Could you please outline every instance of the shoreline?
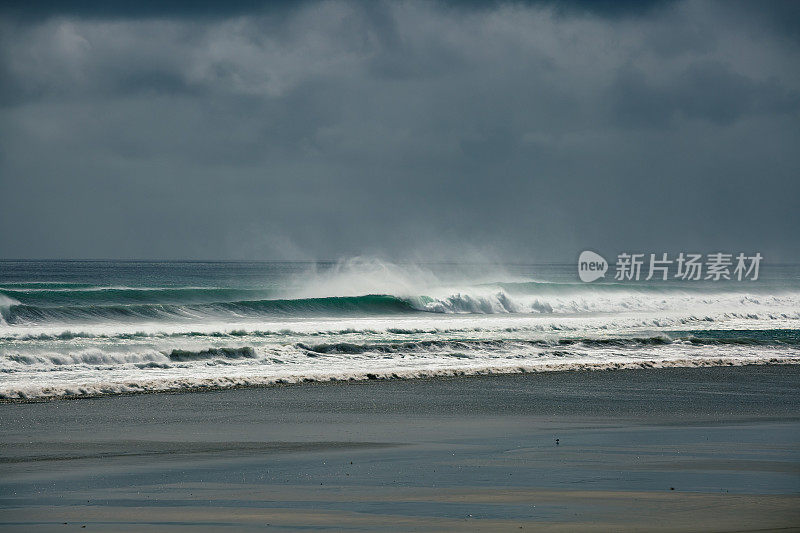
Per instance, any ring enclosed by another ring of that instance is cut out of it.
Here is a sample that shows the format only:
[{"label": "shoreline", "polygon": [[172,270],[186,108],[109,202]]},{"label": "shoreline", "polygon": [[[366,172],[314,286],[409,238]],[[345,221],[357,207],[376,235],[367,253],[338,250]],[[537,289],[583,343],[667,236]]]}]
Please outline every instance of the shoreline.
[{"label": "shoreline", "polygon": [[[735,358],[705,358],[699,359],[647,360],[632,362],[610,362],[525,365],[502,367],[490,366],[465,369],[415,370],[392,372],[361,372],[342,377],[337,374],[303,374],[281,377],[256,376],[207,378],[203,380],[208,385],[164,380],[152,380],[131,384],[115,383],[74,385],[79,389],[88,390],[93,388],[102,389],[90,392],[53,394],[52,387],[43,387],[41,395],[8,397],[8,393],[0,394],[0,404],[28,403],[156,394],[184,394],[230,390],[252,389],[331,383],[343,384],[370,381],[404,381],[528,374],[634,371],[640,370],[691,369],[736,367],[791,366],[800,365],[800,358],[775,356],[768,359],[754,360]],[[124,387],[119,390],[105,391],[109,387]]]}]

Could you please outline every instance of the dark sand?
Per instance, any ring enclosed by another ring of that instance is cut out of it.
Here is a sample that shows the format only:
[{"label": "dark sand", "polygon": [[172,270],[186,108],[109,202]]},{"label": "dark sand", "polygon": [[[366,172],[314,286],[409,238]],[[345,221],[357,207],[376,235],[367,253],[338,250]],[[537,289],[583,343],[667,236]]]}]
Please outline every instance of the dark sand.
[{"label": "dark sand", "polygon": [[555,373],[424,380],[318,384],[180,394],[157,394],[0,405],[0,531],[159,531],[163,530],[214,531],[272,528],[294,530],[330,528],[360,530],[466,530],[719,531],[800,530],[800,365]]}]

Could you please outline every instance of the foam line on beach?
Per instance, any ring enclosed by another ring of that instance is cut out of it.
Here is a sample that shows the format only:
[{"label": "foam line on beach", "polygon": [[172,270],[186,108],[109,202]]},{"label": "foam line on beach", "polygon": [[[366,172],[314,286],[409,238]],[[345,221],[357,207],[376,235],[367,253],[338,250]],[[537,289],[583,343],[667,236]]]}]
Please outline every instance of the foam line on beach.
[{"label": "foam line on beach", "polygon": [[0,389],[0,400],[13,401],[40,400],[58,398],[84,398],[111,395],[165,392],[182,392],[282,385],[321,382],[340,382],[374,380],[415,379],[521,373],[634,370],[639,369],[694,368],[722,366],[773,365],[791,365],[800,364],[800,358],[779,356],[761,358],[733,357],[628,361],[624,362],[584,362],[525,364],[512,363],[474,366],[465,368],[458,366],[429,369],[366,371],[315,372],[288,372],[271,375],[238,377],[226,376],[199,378],[184,377],[175,379],[126,380],[122,382],[105,381],[90,383],[54,385],[43,386],[31,384],[24,387]]}]

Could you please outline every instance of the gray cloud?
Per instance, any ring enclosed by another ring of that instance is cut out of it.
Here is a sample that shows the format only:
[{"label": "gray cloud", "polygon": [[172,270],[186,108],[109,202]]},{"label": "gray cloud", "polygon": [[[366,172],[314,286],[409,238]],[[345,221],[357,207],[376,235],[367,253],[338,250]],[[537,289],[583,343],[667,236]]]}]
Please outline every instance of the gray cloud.
[{"label": "gray cloud", "polygon": [[613,104],[613,111],[626,123],[665,127],[682,119],[706,120],[721,126],[729,126],[750,114],[765,115],[790,115],[800,109],[800,95],[794,90],[788,90],[774,79],[756,80],[734,72],[728,65],[715,61],[691,63],[683,70],[661,84],[650,83],[642,71],[627,66],[619,70],[617,78],[609,91]]},{"label": "gray cloud", "polygon": [[195,19],[212,19],[244,15],[254,12],[265,12],[284,14],[303,2],[299,0],[271,0],[267,3],[263,0],[230,0],[223,2],[208,0],[142,0],[135,2],[111,2],[99,0],[79,0],[68,2],[62,2],[50,0],[7,0],[0,8],[0,13],[23,22],[36,22],[55,17],[72,17],[99,20],[118,20],[158,18]]},{"label": "gray cloud", "polygon": [[299,3],[269,9],[243,2],[218,13],[203,5],[195,11],[181,3],[104,11],[91,1],[68,10],[43,3],[6,12],[0,33],[0,225],[0,256],[9,257],[322,258],[359,253],[437,259],[482,253],[512,260],[571,260],[581,249],[662,251],[683,249],[760,251],[782,259],[800,259],[796,238],[799,156],[798,44],[768,16],[746,16],[750,6],[688,2],[614,7],[576,2],[500,2],[463,6],[453,3],[365,3],[332,1]]},{"label": "gray cloud", "polygon": [[[188,18],[192,19],[221,18],[256,13],[285,14],[298,6],[309,2],[305,0],[230,0],[223,2],[208,0],[141,0],[137,2],[111,2],[100,0],[77,0],[68,3],[50,0],[7,0],[0,8],[0,13],[24,21],[39,20],[55,17],[78,17],[96,19]],[[446,0],[441,4],[461,10],[492,10],[507,4],[515,4],[523,6],[546,6],[559,13],[600,15],[605,16],[638,16],[673,2],[673,0],[514,0]],[[373,1],[361,0],[359,8],[372,9]],[[782,12],[792,12],[788,1],[780,5]]]}]

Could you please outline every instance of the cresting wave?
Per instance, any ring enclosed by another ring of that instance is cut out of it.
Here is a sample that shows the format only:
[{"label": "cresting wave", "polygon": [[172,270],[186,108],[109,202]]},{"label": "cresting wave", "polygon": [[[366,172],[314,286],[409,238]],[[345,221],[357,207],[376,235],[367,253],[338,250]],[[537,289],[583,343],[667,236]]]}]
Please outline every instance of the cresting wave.
[{"label": "cresting wave", "polygon": [[286,299],[268,299],[216,301],[224,296],[242,296],[243,290],[203,289],[190,289],[189,302],[212,298],[200,303],[171,303],[165,302],[131,303],[154,298],[148,293],[171,294],[183,294],[183,289],[124,289],[121,296],[112,288],[113,297],[77,299],[74,291],[65,296],[59,290],[47,292],[58,297],[30,297],[28,293],[8,291],[15,299],[0,292],[0,326],[39,325],[57,323],[119,323],[169,321],[183,322],[201,319],[256,319],[268,317],[359,316],[391,315],[417,313],[456,314],[520,314],[549,315],[694,310],[706,313],[716,312],[757,314],[765,311],[788,318],[800,318],[800,293],[769,295],[742,293],[686,293],[678,291],[644,293],[605,289],[601,291],[587,290],[581,293],[547,297],[536,294],[510,294],[503,290],[469,290],[438,296],[402,296],[383,294]]},{"label": "cresting wave", "polygon": [[133,319],[146,320],[189,320],[207,317],[255,318],[266,316],[301,316],[319,314],[343,315],[362,314],[392,314],[419,311],[408,301],[397,297],[381,295],[369,295],[357,297],[340,297],[243,301],[180,305],[170,304],[129,304],[95,305],[43,306],[10,303],[4,312],[5,322],[9,325],[21,325],[33,323],[60,322],[90,322],[125,321]]},{"label": "cresting wave", "polygon": [[[101,292],[102,297],[75,297],[75,292],[67,294],[60,291],[48,291],[45,296],[17,291],[5,291],[19,298],[0,300],[0,315],[8,325],[55,322],[83,322],[147,320],[189,320],[208,317],[251,318],[270,316],[301,316],[328,315],[344,316],[358,314],[373,315],[423,312],[449,314],[456,313],[494,314],[499,313],[532,313],[553,312],[553,306],[536,300],[529,302],[514,298],[501,291],[485,294],[458,293],[439,298],[427,296],[400,296],[376,294],[357,296],[338,296],[314,298],[244,300],[232,301],[207,301],[200,303],[135,303],[154,298],[141,290],[110,290]],[[243,291],[193,291],[188,294],[188,301],[237,296],[241,296]],[[181,294],[181,290],[165,290],[158,296]]]}]

